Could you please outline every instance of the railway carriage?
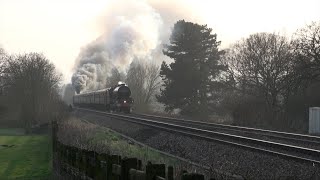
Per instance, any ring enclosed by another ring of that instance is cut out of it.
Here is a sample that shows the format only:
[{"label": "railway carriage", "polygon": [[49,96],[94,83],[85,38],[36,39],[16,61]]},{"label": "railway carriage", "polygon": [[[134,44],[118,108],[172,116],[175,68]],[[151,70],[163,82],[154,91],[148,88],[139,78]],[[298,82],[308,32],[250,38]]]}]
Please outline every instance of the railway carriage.
[{"label": "railway carriage", "polygon": [[110,111],[126,112],[127,113],[131,112],[132,104],[133,104],[133,100],[131,97],[131,91],[130,89],[125,83],[119,82],[118,85],[112,88],[103,89],[91,92],[79,94],[73,96],[73,105],[77,107],[82,107],[91,108]]}]

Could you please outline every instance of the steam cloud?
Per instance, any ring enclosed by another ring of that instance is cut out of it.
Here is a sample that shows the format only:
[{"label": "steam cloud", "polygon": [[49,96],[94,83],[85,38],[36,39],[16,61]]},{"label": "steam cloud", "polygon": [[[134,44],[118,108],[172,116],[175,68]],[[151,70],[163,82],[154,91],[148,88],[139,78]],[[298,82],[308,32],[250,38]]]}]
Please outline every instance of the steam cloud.
[{"label": "steam cloud", "polygon": [[183,18],[181,14],[170,6],[178,6],[171,3],[150,2],[142,0],[129,0],[123,1],[119,0],[110,4],[109,10],[107,10],[107,14],[103,17],[103,31],[102,35],[82,49],[76,61],[75,67],[75,71],[72,77],[72,83],[77,93],[81,91],[95,90],[106,87],[106,80],[112,68],[117,68],[121,71],[125,71],[125,70],[134,58],[141,59],[159,59],[161,52],[161,44],[166,39],[168,40],[170,33],[170,28],[176,20]]}]

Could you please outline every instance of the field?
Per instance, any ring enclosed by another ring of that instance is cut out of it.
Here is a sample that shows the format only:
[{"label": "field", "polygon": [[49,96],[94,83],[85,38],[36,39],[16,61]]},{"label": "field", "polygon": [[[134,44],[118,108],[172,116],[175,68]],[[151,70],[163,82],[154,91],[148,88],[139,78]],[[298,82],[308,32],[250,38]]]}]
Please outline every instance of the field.
[{"label": "field", "polygon": [[51,147],[48,135],[23,135],[23,131],[18,129],[0,129],[0,179],[37,179],[50,179],[52,166],[51,159]]}]

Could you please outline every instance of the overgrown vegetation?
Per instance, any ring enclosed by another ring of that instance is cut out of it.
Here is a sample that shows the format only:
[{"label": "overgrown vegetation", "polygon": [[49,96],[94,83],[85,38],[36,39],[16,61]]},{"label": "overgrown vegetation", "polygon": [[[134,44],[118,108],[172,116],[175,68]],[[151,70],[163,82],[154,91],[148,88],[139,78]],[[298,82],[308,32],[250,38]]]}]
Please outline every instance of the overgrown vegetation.
[{"label": "overgrown vegetation", "polygon": [[135,157],[142,160],[145,163],[149,161],[156,163],[165,163],[171,165],[178,164],[178,160],[162,154],[151,149],[147,147],[139,145],[134,143],[129,140],[122,138],[120,135],[109,129],[89,123],[83,121],[75,118],[71,118],[64,122],[59,125],[59,129],[58,136],[60,141],[66,144],[75,146],[96,151],[101,152],[118,155],[125,157]]}]

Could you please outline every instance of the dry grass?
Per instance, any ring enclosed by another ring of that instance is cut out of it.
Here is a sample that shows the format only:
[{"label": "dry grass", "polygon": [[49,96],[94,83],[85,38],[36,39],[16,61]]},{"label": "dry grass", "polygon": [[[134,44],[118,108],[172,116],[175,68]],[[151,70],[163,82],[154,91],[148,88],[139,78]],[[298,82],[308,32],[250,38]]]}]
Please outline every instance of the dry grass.
[{"label": "dry grass", "polygon": [[156,151],[151,148],[144,146],[142,146],[124,138],[115,132],[107,128],[102,127],[77,119],[73,117],[67,120],[59,125],[58,136],[59,140],[65,144],[66,144],[81,148],[95,151],[101,153],[115,154],[124,157],[134,157],[142,160],[142,163],[145,164],[149,161],[153,163],[163,163],[167,165],[171,165],[179,169],[187,167],[185,163],[180,161],[177,159],[167,156]]}]

